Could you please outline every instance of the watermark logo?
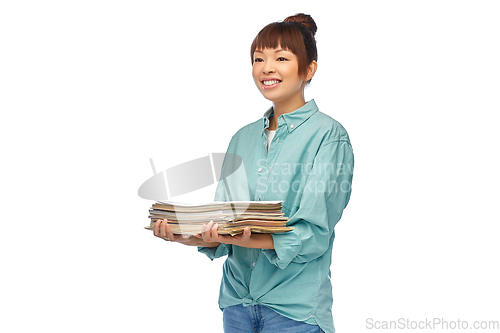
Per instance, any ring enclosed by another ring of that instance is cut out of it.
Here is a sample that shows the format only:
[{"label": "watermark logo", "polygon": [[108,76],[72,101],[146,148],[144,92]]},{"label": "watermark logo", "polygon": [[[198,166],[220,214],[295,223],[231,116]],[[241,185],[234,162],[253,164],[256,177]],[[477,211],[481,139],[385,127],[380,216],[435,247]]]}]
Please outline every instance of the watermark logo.
[{"label": "watermark logo", "polygon": [[447,320],[443,318],[425,318],[422,320],[412,320],[408,318],[399,318],[396,320],[376,320],[373,318],[366,318],[366,329],[383,330],[394,330],[396,329],[403,330],[469,330],[473,329],[476,330],[482,329],[483,330],[498,330],[500,327],[500,321],[470,321],[458,319],[454,320]]},{"label": "watermark logo", "polygon": [[149,200],[168,200],[173,197],[193,192],[218,182],[221,178],[221,171],[224,160],[226,160],[224,171],[222,178],[224,179],[230,176],[243,166],[241,157],[235,154],[211,153],[206,156],[188,161],[159,172],[157,172],[152,157],[150,160],[153,176],[146,180],[138,189],[138,194],[141,198]]},{"label": "watermark logo", "polygon": [[[250,201],[256,199],[250,196],[249,189],[253,187],[248,183],[247,174],[242,158],[238,155],[229,153],[211,153],[205,156],[185,162],[157,173],[153,160],[149,158],[154,175],[148,179],[139,187],[138,194],[141,198],[159,201],[168,200],[173,197],[192,192],[222,181],[224,190],[218,193],[218,200],[225,201]],[[255,168],[256,176],[254,185],[257,193],[265,193],[270,197],[283,201],[290,192],[301,193],[307,193],[308,195],[321,196],[335,192],[350,194],[353,169],[352,163],[336,162],[337,163],[319,161],[304,163],[269,163],[268,159],[259,159]]]}]

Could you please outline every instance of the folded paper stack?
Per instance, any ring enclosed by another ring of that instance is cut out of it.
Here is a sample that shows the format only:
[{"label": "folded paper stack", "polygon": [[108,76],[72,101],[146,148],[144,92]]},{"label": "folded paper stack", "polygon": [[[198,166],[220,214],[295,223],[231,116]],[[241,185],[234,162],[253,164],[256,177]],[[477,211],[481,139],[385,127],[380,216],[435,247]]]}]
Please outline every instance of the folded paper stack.
[{"label": "folded paper stack", "polygon": [[172,228],[173,234],[182,234],[189,235],[201,233],[203,224],[207,224],[211,221],[219,224],[218,231],[219,234],[225,234],[234,235],[242,233],[245,227],[250,227],[251,233],[277,233],[291,231],[294,228],[285,226],[289,218],[283,216],[282,207],[282,201],[245,201],[213,202],[194,205],[177,203],[170,201],[158,201],[149,209],[151,224],[144,228],[152,230],[157,220],[162,219],[167,219]]}]

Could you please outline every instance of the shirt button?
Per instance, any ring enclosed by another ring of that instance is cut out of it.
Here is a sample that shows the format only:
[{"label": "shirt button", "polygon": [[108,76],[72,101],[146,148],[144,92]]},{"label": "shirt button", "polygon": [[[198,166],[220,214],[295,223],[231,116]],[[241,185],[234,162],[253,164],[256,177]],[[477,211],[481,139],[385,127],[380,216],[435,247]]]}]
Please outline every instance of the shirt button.
[{"label": "shirt button", "polygon": [[256,262],[254,261],[252,264],[253,268],[254,267],[256,266]]},{"label": "shirt button", "polygon": [[292,125],[291,123],[290,128],[292,128],[293,130],[294,126],[293,123]]},{"label": "shirt button", "polygon": [[279,142],[279,138],[277,138],[276,142],[278,143]]},{"label": "shirt button", "polygon": [[258,171],[259,172],[263,169],[261,168],[259,168]]}]

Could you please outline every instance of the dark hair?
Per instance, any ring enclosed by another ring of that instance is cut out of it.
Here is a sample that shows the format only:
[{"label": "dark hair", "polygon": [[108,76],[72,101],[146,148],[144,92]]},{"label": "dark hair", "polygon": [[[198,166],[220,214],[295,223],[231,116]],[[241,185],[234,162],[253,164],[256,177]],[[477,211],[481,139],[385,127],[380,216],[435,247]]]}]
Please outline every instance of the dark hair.
[{"label": "dark hair", "polygon": [[290,51],[296,55],[298,59],[299,74],[304,75],[309,65],[313,60],[317,61],[317,53],[316,42],[314,37],[317,30],[317,26],[311,16],[306,14],[300,13],[286,18],[283,22],[275,22],[267,25],[258,33],[251,45],[251,60],[253,66],[254,58],[254,51],[269,48],[276,48],[279,46],[282,48]]}]

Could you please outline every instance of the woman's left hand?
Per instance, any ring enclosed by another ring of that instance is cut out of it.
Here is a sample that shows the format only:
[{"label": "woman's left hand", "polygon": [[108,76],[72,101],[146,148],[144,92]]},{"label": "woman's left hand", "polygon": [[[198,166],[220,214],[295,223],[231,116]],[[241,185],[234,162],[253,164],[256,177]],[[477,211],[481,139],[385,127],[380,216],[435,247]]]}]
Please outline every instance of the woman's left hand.
[{"label": "woman's left hand", "polygon": [[246,227],[242,233],[234,236],[228,235],[220,235],[218,232],[218,225],[216,222],[215,226],[213,221],[211,221],[206,225],[202,225],[202,234],[195,234],[194,236],[201,239],[205,242],[209,243],[216,242],[235,245],[246,247],[250,242],[251,235],[251,231],[249,227]]}]

